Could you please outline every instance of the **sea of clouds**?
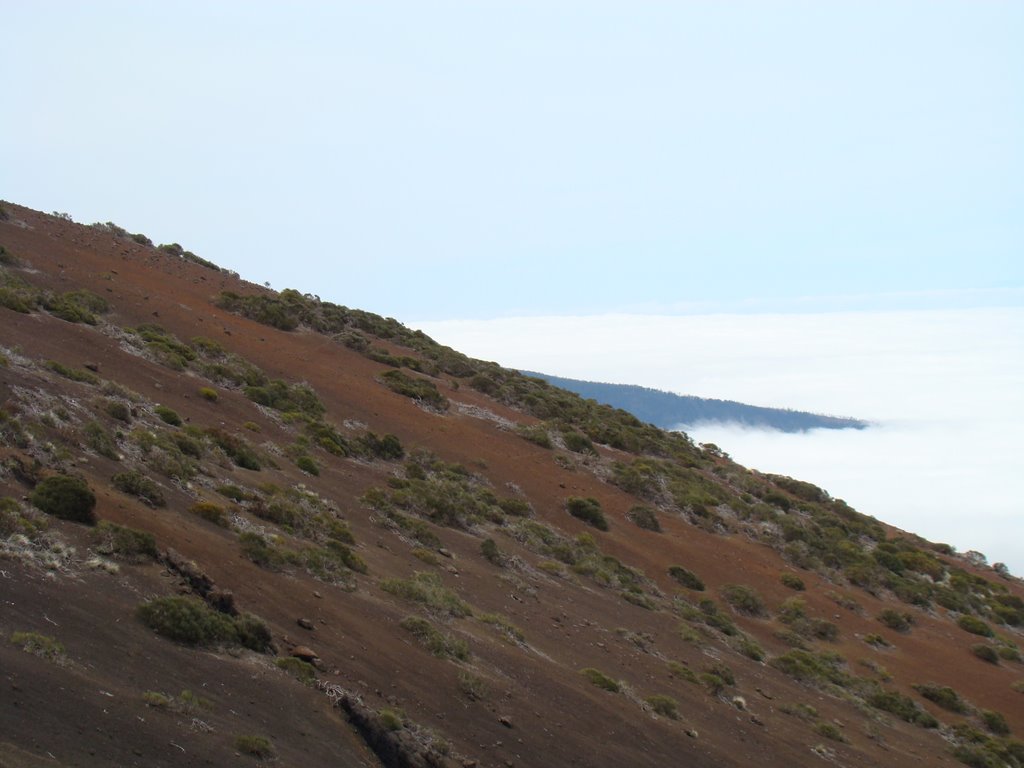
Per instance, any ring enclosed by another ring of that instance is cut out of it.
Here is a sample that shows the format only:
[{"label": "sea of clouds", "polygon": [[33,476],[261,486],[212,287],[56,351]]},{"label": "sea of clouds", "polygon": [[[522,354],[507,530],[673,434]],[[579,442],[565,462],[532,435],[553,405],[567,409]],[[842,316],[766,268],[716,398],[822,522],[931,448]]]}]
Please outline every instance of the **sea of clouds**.
[{"label": "sea of clouds", "polygon": [[789,434],[717,424],[683,425],[697,442],[714,442],[743,465],[813,482],[862,512],[935,541],[984,552],[991,562],[1004,562],[1019,576],[1024,570],[1024,308],[819,313],[815,314],[622,315],[461,320],[414,324],[439,341],[471,355],[508,366],[573,378],[647,386],[680,393],[862,418],[873,424],[866,430],[819,430]]}]

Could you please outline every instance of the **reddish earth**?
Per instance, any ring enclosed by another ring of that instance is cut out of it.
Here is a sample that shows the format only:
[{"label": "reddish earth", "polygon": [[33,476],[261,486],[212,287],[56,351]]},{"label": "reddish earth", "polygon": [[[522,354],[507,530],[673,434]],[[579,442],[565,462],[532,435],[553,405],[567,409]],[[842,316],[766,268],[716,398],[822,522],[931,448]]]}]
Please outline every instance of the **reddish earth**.
[{"label": "reddish earth", "polygon": [[[296,644],[312,647],[320,657],[318,679],[345,688],[372,710],[391,707],[448,742],[447,764],[490,766],[796,766],[828,762],[849,766],[957,765],[941,729],[925,729],[798,681],[732,650],[715,633],[695,644],[682,638],[680,617],[669,610],[647,610],[584,578],[554,576],[539,566],[543,560],[497,529],[488,533],[522,568],[497,568],[480,555],[480,534],[434,526],[450,557],[433,566],[413,556],[408,541],[380,523],[360,498],[369,487],[384,486],[400,464],[317,455],[321,476],[306,476],[284,458],[259,473],[228,466],[186,488],[155,476],[167,493],[167,507],[155,510],[113,488],[109,479],[127,465],[71,443],[62,458],[39,447],[0,446],[3,457],[41,458],[47,474],[59,464],[85,476],[98,496],[97,515],[154,534],[159,548],[179,551],[271,627],[279,654]],[[598,457],[564,468],[547,451],[484,417],[426,411],[375,380],[387,367],[312,331],[284,332],[220,310],[211,301],[221,289],[253,294],[264,289],[100,230],[6,204],[9,220],[0,222],[0,243],[19,260],[18,277],[55,293],[84,287],[107,300],[112,308],[98,327],[68,323],[42,311],[23,315],[0,307],[0,345],[9,363],[0,369],[0,407],[18,413],[30,391],[47,393],[89,406],[95,389],[57,376],[39,365],[46,360],[97,367],[99,376],[176,410],[193,425],[220,426],[237,433],[246,421],[260,426],[254,442],[286,446],[295,440],[294,429],[259,409],[240,392],[222,388],[215,403],[196,394],[206,382],[192,373],[175,371],[127,351],[103,327],[157,323],[181,339],[208,336],[278,379],[307,382],[321,398],[333,423],[361,422],[378,434],[396,434],[408,451],[422,446],[487,478],[497,491],[514,482],[534,507],[536,519],[572,535],[591,531],[604,551],[653,578],[666,596],[684,592],[667,575],[667,567],[680,563],[699,574],[716,600],[723,584],[754,586],[772,612],[793,592],[779,583],[779,573],[793,570],[773,548],[743,536],[710,533],[677,516],[663,515],[660,535],[639,529],[624,518],[637,499],[603,480],[595,468],[621,453],[602,446]],[[86,527],[56,520],[51,527],[76,549],[63,568],[49,570],[17,556],[0,557],[0,766],[150,766],[249,765],[260,759],[237,751],[236,737],[257,734],[272,742],[279,766],[380,765],[381,760],[330,697],[275,668],[272,654],[187,648],[157,636],[134,616],[145,599],[184,590],[178,578],[158,563],[121,564],[117,574],[86,566],[92,544]],[[1014,735],[1024,733],[1024,696],[1010,685],[1024,676],[1021,663],[985,664],[969,652],[979,638],[956,627],[943,608],[919,609],[802,571],[809,614],[834,621],[840,635],[818,648],[842,654],[854,674],[879,677],[861,662],[880,665],[892,679],[886,686],[911,697],[947,726],[966,720],[920,698],[910,686],[931,681],[950,686],[977,707],[1002,712]],[[317,580],[301,570],[269,572],[242,556],[236,532],[199,520],[186,509],[222,483],[304,485],[335,504],[350,527],[369,572],[355,577],[355,590]],[[524,644],[505,643],[491,627],[470,618],[450,620],[444,629],[468,641],[471,657],[463,663],[435,658],[398,624],[418,608],[380,589],[382,579],[410,576],[414,571],[433,571],[479,613],[502,613],[524,632]],[[667,659],[700,672],[719,659],[733,669],[737,683],[720,694],[668,674]],[[454,404],[472,404],[518,424],[536,420],[444,378],[437,385]],[[611,531],[599,534],[564,512],[565,497],[596,497],[610,519]],[[730,616],[772,656],[787,652],[776,619]],[[24,630],[55,637],[67,651],[61,664],[24,652],[7,638]],[[211,706],[189,713],[159,710],[143,702],[147,690],[174,696],[187,689],[209,700]],[[891,633],[874,618],[885,607],[912,612],[916,622],[910,634]],[[679,720],[655,715],[642,701],[657,693],[678,700]],[[580,676],[586,666],[598,669],[626,686],[622,693],[607,693]],[[0,471],[0,496],[26,497],[31,488],[8,469]],[[459,672],[467,670],[486,681],[488,693],[476,701],[460,690]],[[847,741],[831,740],[814,731],[815,723],[835,723]],[[850,594],[862,609],[842,609],[827,595],[832,591]],[[881,633],[894,645],[879,651],[863,641],[869,633]],[[782,711],[800,703],[818,710],[811,721]],[[994,580],[991,570],[959,563],[965,569]],[[651,636],[640,646],[618,630]],[[1024,595],[1020,582],[1006,581],[1013,594]],[[1019,630],[999,628],[1019,643]]]}]

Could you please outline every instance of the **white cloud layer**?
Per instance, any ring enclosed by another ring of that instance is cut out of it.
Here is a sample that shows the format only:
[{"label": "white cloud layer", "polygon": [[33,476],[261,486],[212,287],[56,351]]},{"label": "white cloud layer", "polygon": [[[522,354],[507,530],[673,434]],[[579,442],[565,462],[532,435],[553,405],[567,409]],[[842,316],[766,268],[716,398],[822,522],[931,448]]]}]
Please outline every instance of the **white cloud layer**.
[{"label": "white cloud layer", "polygon": [[705,424],[689,430],[697,441],[716,443],[742,464],[814,482],[861,511],[927,538],[986,553],[991,561],[1005,561],[1015,574],[1024,574],[1024,500],[1019,487],[1024,464],[1024,308],[780,315],[617,316],[516,318],[482,321],[444,321],[416,325],[439,341],[469,354],[511,366],[575,378],[649,386],[674,392],[864,418],[876,425],[862,432],[818,430],[797,436]]}]

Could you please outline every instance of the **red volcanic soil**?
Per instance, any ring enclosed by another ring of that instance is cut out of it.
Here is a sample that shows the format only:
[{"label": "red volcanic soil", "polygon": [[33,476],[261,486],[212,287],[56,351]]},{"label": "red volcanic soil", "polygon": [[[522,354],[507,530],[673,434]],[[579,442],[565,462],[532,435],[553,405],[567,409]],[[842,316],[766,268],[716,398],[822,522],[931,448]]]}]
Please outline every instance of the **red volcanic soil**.
[{"label": "red volcanic soil", "polygon": [[[377,377],[391,368],[306,327],[286,332],[220,309],[214,303],[220,291],[273,295],[261,287],[106,231],[6,204],[0,243],[15,260],[4,273],[54,295],[84,288],[111,305],[95,326],[63,320],[39,307],[23,314],[0,306],[0,407],[29,437],[20,441],[0,431],[0,490],[27,519],[32,482],[55,473],[80,474],[96,493],[98,518],[153,534],[160,552],[174,551],[270,627],[276,652],[181,645],[157,635],[137,617],[137,607],[149,598],[196,592],[166,558],[129,562],[102,556],[91,528],[52,518],[42,539],[0,527],[0,750],[0,766],[109,766],[281,765],[644,766],[953,765],[958,723],[987,734],[979,710],[1001,712],[1014,736],[1024,732],[1024,695],[1011,685],[1024,677],[1020,661],[983,662],[969,650],[986,639],[960,629],[947,608],[908,605],[883,588],[869,594],[833,571],[798,570],[774,547],[741,529],[717,530],[683,513],[661,510],[662,533],[641,530],[625,516],[640,500],[609,482],[612,463],[636,457],[602,445],[595,455],[544,448],[522,438],[513,427],[539,421],[446,375],[429,378],[452,405],[444,412],[432,411],[382,385]],[[301,426],[250,400],[241,387],[214,385],[193,366],[178,371],[139,351],[125,330],[153,323],[183,341],[210,338],[275,379],[309,384],[325,407],[325,419],[351,438],[364,429],[397,436],[408,455],[421,448],[464,467],[498,496],[528,500],[534,520],[568,537],[590,534],[602,552],[649,578],[647,607],[623,599],[627,592],[526,546],[511,534],[513,525],[484,521],[465,529],[422,523],[441,543],[427,548],[364,501],[364,493],[405,476],[403,460],[335,456],[307,444],[321,474],[308,476],[293,464]],[[307,546],[299,528],[279,526],[215,492],[230,483],[270,500],[289,488],[313,491],[329,514],[347,523],[367,572],[326,581],[295,562],[262,568],[244,554],[239,534],[256,529],[295,549]],[[784,571],[801,576],[806,615],[833,623],[834,639],[804,638],[808,650],[842,655],[845,673],[910,698],[940,722],[925,729],[868,704],[856,686],[801,682],[768,662],[793,648],[778,608],[796,593],[778,581]],[[239,468],[209,447],[190,481],[176,481],[158,472],[138,433],[184,434],[188,427],[216,428],[245,437],[266,458],[260,471]],[[398,596],[388,582],[417,572],[430,573],[472,607],[472,616],[455,617]],[[735,640],[694,619],[692,606],[706,596],[767,654],[759,661],[737,652]],[[433,655],[401,622],[418,615],[469,648],[462,660]],[[167,505],[155,508],[113,486],[113,475],[138,468],[162,488]],[[317,684],[303,684],[275,663],[300,645],[315,650]],[[924,682],[950,686],[974,708],[963,715],[939,708],[911,688]],[[611,526],[601,533],[566,513],[568,496],[597,498]],[[749,585],[767,605],[761,617],[734,612],[720,594],[728,584]],[[939,560],[1022,598],[1021,583],[945,553]],[[397,717],[385,748],[354,712],[391,710]],[[52,637],[65,649],[55,657],[30,653],[10,637],[25,631]],[[108,381],[135,393],[132,424],[117,423],[103,408],[118,391]],[[115,436],[118,458],[103,457],[84,436],[91,420]],[[213,501],[236,515],[227,528],[188,512],[199,500]],[[696,572],[708,588],[702,594],[683,589],[667,573],[674,564]],[[886,608],[912,615],[908,633],[893,632],[875,618]],[[46,367],[46,360],[95,374],[99,383],[75,382]],[[743,468],[708,456],[700,469],[710,480]],[[249,755],[238,740],[251,735],[270,741],[273,756]],[[660,694],[678,702],[678,719],[657,713],[646,700]],[[580,673],[590,667],[621,684],[618,692],[603,690]],[[483,538],[494,538],[505,560],[498,566],[480,554]],[[156,404],[174,409],[186,422],[176,429],[155,417]],[[718,689],[702,674],[727,666],[735,681]],[[1008,643],[1020,643],[1020,630],[987,619]],[[499,630],[494,614],[520,629],[520,641]],[[147,691],[173,698],[170,707],[147,704]],[[385,339],[373,343],[397,355],[415,354]],[[340,691],[354,704],[347,711],[334,703]],[[888,647],[864,642],[871,633],[885,637]],[[215,402],[199,395],[203,386],[218,390]],[[184,690],[205,702],[186,704]]]}]

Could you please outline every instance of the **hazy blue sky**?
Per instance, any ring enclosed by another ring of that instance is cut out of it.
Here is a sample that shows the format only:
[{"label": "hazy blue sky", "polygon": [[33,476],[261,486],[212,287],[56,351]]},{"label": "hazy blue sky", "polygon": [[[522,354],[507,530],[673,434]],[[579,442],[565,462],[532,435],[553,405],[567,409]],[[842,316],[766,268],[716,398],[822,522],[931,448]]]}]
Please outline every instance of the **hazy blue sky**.
[{"label": "hazy blue sky", "polygon": [[87,222],[110,219],[161,242],[176,241],[258,282],[313,291],[332,300],[409,320],[620,311],[688,312],[1021,304],[1024,266],[1024,3],[975,0],[750,2],[297,2],[33,2],[3,2],[4,119],[0,131],[0,196]]},{"label": "hazy blue sky", "polygon": [[485,0],[458,2],[1,2],[4,117],[0,122],[0,197],[88,222],[110,220],[162,243],[174,241],[249,278],[399,318],[475,355],[536,370],[877,419],[879,427],[864,433],[779,439],[764,435],[726,434],[715,440],[747,464],[814,480],[866,512],[965,548],[976,546],[1024,573],[1024,512],[1015,480],[1024,467],[1024,123],[1024,3],[1014,0],[856,0],[656,2]]}]

